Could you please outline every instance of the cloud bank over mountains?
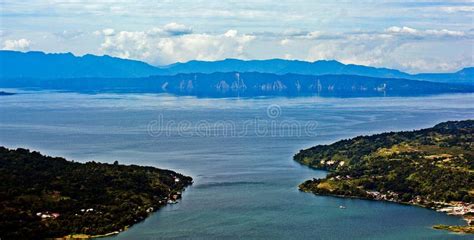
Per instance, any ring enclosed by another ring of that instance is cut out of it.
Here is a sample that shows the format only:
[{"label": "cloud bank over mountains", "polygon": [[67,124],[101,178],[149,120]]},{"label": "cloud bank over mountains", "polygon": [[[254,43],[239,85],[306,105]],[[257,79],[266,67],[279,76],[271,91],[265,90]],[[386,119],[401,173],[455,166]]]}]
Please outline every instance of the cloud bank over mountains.
[{"label": "cloud bank over mountains", "polygon": [[[112,29],[105,29],[97,32],[103,39],[100,49],[103,53],[124,58],[139,59],[150,63],[159,65],[194,60],[207,60],[211,61],[229,58],[249,59],[260,58],[271,58],[298,59],[310,61],[326,59],[334,59],[347,63],[359,64],[375,66],[393,66],[410,71],[429,71],[435,69],[439,71],[453,71],[465,66],[472,65],[472,55],[468,52],[461,52],[453,53],[451,58],[443,57],[443,45],[473,41],[473,36],[471,32],[456,31],[444,29],[416,29],[405,26],[392,26],[380,31],[357,31],[346,33],[308,32],[292,30],[280,33],[241,33],[236,30],[229,30],[225,32],[213,34],[193,32],[192,28],[179,23],[170,23],[160,28],[154,28],[144,31],[116,31]],[[408,53],[417,53],[418,58],[404,57]]]},{"label": "cloud bank over mountains", "polygon": [[37,50],[49,52],[72,52],[79,55],[90,53],[99,55],[104,54],[125,58],[142,60],[154,65],[161,65],[192,60],[217,60],[226,58],[259,59],[279,58],[312,61],[324,59],[334,59],[342,62],[400,69],[411,72],[447,72],[473,65],[473,49],[474,31],[472,27],[474,8],[472,1],[438,1],[426,2],[372,1],[366,0],[354,2],[340,1],[323,2],[309,1],[241,1],[233,4],[213,1],[162,1],[95,1],[87,0],[61,1],[57,0],[43,1],[36,0],[20,1],[5,0],[3,4],[2,25],[0,29],[0,47],[9,50]]},{"label": "cloud bank over mountains", "polygon": [[100,48],[104,53],[123,58],[138,59],[153,63],[158,64],[188,61],[193,59],[206,60],[215,60],[225,58],[249,58],[246,54],[246,46],[256,38],[254,35],[242,34],[235,30],[229,30],[221,34],[193,33],[192,28],[176,23],[170,23],[161,28],[154,28],[144,31],[116,31],[112,29],[106,29],[95,32],[104,38]]}]

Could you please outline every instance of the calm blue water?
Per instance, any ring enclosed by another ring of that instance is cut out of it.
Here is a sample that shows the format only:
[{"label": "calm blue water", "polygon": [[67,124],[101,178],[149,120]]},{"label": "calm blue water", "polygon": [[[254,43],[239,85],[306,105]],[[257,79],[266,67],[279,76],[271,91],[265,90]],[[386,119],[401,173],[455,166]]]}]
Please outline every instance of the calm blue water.
[{"label": "calm blue water", "polygon": [[[393,130],[407,130],[428,127],[445,120],[474,118],[474,95],[448,95],[418,98],[322,99],[323,98],[269,99],[240,100],[236,99],[201,99],[160,95],[105,94],[89,95],[70,93],[24,92],[19,95],[0,97],[0,144],[11,148],[22,147],[40,150],[45,154],[62,156],[79,161],[92,160],[110,162],[117,160],[121,163],[147,165],[172,169],[191,176],[195,179],[195,184],[187,189],[181,203],[165,207],[147,219],[115,237],[117,239],[221,239],[225,238],[280,239],[465,239],[470,237],[430,229],[433,224],[465,224],[462,220],[422,208],[379,202],[316,196],[299,192],[296,186],[307,179],[324,176],[324,172],[311,170],[294,162],[291,157],[300,149],[358,135]],[[236,129],[220,131],[221,122]],[[281,133],[289,123],[294,133]],[[309,131],[295,131],[307,129],[308,122],[317,126]],[[159,133],[157,126],[169,126]],[[344,210],[339,209],[340,204],[346,206]],[[272,111],[267,113],[269,105]]]}]

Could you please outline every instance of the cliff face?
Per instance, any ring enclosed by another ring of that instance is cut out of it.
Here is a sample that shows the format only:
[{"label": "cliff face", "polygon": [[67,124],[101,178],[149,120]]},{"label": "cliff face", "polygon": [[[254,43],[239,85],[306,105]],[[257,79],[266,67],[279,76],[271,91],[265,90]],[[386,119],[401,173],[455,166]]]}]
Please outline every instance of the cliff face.
[{"label": "cliff face", "polygon": [[264,96],[309,96],[313,95],[322,96],[347,97],[396,96],[418,96],[430,94],[451,93],[467,93],[474,92],[474,86],[458,85],[401,79],[377,78],[349,75],[331,75],[317,76],[290,74],[282,75],[259,73],[243,73],[229,72],[231,73],[193,74],[181,74],[170,76],[156,76],[145,78],[81,78],[59,79],[0,79],[0,87],[53,89],[90,92],[135,92],[158,93],[169,93],[179,95],[187,95],[207,97],[234,97],[239,96],[243,97]]}]

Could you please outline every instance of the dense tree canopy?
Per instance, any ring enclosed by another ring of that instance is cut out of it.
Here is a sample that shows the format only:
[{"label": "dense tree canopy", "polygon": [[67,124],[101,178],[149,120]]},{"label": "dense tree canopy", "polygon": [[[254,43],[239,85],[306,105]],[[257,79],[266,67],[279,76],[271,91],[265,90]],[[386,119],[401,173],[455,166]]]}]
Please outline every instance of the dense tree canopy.
[{"label": "dense tree canopy", "polygon": [[369,136],[362,136],[347,140],[342,140],[330,145],[320,145],[301,151],[294,157],[296,161],[314,168],[327,170],[330,172],[326,178],[309,180],[299,187],[303,190],[321,194],[326,194],[375,198],[374,191],[390,195],[391,200],[403,202],[416,202],[422,205],[429,205],[433,202],[438,201],[446,202],[455,201],[474,203],[474,120],[465,121],[447,122],[439,124],[431,128],[415,131],[385,133]]},{"label": "dense tree canopy", "polygon": [[121,230],[143,219],[151,212],[166,204],[167,200],[179,196],[184,187],[192,183],[192,179],[172,171],[158,169],[153,167],[129,166],[94,162],[80,163],[68,161],[62,158],[45,156],[25,149],[10,150],[0,146],[0,239],[25,239],[55,237],[59,237],[74,233],[93,235],[103,234]]}]

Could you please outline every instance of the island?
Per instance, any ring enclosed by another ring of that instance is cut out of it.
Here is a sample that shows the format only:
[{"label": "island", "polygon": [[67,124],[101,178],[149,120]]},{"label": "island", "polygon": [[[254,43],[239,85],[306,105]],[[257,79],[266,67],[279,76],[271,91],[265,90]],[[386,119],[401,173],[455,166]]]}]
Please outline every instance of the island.
[{"label": "island", "polygon": [[435,225],[434,229],[443,229],[451,231],[474,234],[474,120],[443,122],[431,128],[413,131],[393,132],[378,134],[370,136],[361,136],[350,139],[342,140],[329,145],[320,145],[301,151],[294,156],[294,160],[311,168],[328,171],[326,178],[307,180],[298,187],[302,191],[322,195],[388,201],[405,204],[415,205],[463,217],[468,223],[464,226],[457,226]]},{"label": "island", "polygon": [[117,161],[112,164],[93,162],[81,163],[67,160],[63,158],[46,156],[38,152],[20,148],[15,150],[0,147],[0,239],[83,238],[87,238],[111,235],[125,230],[130,226],[144,219],[149,215],[169,203],[176,203],[180,198],[186,186],[192,184],[192,178],[169,170],[133,165],[121,165]]}]

